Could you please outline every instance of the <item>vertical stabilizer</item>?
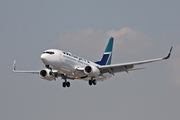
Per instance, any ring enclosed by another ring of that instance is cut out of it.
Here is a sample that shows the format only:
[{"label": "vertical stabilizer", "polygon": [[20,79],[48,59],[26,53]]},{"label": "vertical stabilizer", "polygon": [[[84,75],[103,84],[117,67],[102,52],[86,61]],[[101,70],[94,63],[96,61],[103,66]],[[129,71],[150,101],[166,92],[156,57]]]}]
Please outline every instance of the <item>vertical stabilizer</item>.
[{"label": "vertical stabilizer", "polygon": [[104,53],[100,61],[95,62],[96,64],[103,65],[110,65],[111,64],[112,52],[113,48],[113,44],[114,38],[112,37],[110,38]]}]

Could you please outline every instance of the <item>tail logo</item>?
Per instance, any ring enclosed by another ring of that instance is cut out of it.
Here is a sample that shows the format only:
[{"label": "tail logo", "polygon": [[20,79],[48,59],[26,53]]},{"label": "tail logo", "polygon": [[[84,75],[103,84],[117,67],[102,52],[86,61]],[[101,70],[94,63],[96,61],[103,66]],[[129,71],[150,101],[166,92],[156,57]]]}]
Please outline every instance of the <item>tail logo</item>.
[{"label": "tail logo", "polygon": [[96,64],[103,65],[110,65],[111,63],[112,54],[113,46],[113,42],[114,38],[112,37],[111,37],[108,43],[104,53],[100,61],[95,62]]}]

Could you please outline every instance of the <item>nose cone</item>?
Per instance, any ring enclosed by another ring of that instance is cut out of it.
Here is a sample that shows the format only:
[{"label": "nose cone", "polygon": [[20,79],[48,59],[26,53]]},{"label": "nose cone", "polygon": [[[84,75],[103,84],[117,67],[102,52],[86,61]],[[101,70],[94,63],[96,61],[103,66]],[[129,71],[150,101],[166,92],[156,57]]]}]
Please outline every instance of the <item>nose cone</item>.
[{"label": "nose cone", "polygon": [[48,55],[47,54],[43,54],[40,56],[42,61],[45,65],[48,65]]}]

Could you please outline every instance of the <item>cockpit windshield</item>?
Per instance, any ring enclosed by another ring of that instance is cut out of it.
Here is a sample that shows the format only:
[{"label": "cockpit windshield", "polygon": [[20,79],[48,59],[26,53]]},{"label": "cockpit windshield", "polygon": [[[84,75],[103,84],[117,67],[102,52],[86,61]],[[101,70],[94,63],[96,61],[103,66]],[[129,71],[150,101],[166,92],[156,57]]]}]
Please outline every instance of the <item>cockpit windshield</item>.
[{"label": "cockpit windshield", "polygon": [[50,51],[46,51],[42,53],[52,54],[51,55],[55,53]]}]

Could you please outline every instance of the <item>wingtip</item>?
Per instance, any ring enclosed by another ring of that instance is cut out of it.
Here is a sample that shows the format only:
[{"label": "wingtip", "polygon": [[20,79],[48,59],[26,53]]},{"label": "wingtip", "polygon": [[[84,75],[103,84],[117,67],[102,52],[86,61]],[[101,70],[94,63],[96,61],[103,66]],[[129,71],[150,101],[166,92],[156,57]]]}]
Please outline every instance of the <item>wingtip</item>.
[{"label": "wingtip", "polygon": [[15,72],[16,68],[16,60],[14,60],[13,67],[13,72]]},{"label": "wingtip", "polygon": [[170,53],[171,53],[173,46],[171,46]]},{"label": "wingtip", "polygon": [[173,46],[171,46],[168,56],[163,58],[163,59],[167,59],[171,57],[170,56],[172,51]]}]

